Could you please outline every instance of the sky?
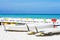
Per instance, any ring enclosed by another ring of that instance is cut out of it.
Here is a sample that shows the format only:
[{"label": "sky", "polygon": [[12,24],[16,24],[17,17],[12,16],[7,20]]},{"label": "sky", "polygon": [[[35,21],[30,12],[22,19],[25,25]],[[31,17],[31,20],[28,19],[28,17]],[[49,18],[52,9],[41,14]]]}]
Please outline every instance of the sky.
[{"label": "sky", "polygon": [[29,14],[60,14],[60,0],[0,0],[0,14],[7,14],[5,13],[14,14],[16,13],[21,14],[21,13],[25,14],[27,13],[27,14],[31,13]]}]

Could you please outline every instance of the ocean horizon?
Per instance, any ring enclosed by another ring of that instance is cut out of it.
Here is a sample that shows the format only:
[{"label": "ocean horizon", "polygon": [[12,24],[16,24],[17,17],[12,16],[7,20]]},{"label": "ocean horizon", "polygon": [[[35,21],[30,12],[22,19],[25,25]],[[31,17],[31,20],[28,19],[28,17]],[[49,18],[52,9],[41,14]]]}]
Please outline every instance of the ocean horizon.
[{"label": "ocean horizon", "polygon": [[43,18],[41,19],[47,18],[45,19],[49,18],[47,19],[52,18],[60,19],[60,14],[0,14],[0,18],[6,18],[4,17],[9,18]]}]

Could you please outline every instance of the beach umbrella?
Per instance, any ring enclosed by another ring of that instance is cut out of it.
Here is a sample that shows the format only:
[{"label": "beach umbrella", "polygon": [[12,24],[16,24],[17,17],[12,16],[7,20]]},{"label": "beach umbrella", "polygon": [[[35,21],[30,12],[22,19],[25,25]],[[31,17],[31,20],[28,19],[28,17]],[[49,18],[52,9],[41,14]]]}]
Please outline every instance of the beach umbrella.
[{"label": "beach umbrella", "polygon": [[9,18],[4,18],[3,24],[6,25],[8,24],[9,20]]},{"label": "beach umbrella", "polygon": [[22,20],[22,18],[18,18],[20,19],[21,22]]},{"label": "beach umbrella", "polygon": [[40,19],[39,21],[40,23],[44,23],[44,19]]},{"label": "beach umbrella", "polygon": [[20,20],[20,18],[15,18],[14,17],[13,22],[19,22]]},{"label": "beach umbrella", "polygon": [[56,21],[55,17],[54,19],[53,17],[52,22],[55,23]]},{"label": "beach umbrella", "polygon": [[47,19],[45,20],[49,23],[52,23],[51,19]]},{"label": "beach umbrella", "polygon": [[23,20],[25,23],[26,19],[27,18],[22,18],[22,22]]},{"label": "beach umbrella", "polygon": [[11,22],[12,18],[10,18],[9,17],[8,22]]},{"label": "beach umbrella", "polygon": [[34,19],[34,22],[41,22],[41,19]]},{"label": "beach umbrella", "polygon": [[8,22],[9,20],[9,22],[13,22],[14,19],[13,18],[9,18]]},{"label": "beach umbrella", "polygon": [[44,20],[45,24],[47,22],[45,18]]},{"label": "beach umbrella", "polygon": [[31,18],[26,18],[26,21],[33,21],[33,19]]},{"label": "beach umbrella", "polygon": [[[53,25],[57,20],[54,18],[50,20],[53,22]],[[55,24],[54,27],[55,28],[56,28]]]},{"label": "beach umbrella", "polygon": [[4,18],[0,18],[0,22],[3,22],[1,21],[5,19]]},{"label": "beach umbrella", "polygon": [[34,19],[34,22],[38,22],[38,19]]},{"label": "beach umbrella", "polygon": [[25,18],[26,21],[30,19],[29,18]]},{"label": "beach umbrella", "polygon": [[26,18],[26,22],[31,23],[33,23],[33,19],[31,18]]},{"label": "beach umbrella", "polygon": [[21,20],[18,18],[11,18],[10,21],[13,22],[19,22]]},{"label": "beach umbrella", "polygon": [[4,20],[6,23],[9,19],[10,18],[5,18]]},{"label": "beach umbrella", "polygon": [[60,19],[59,19],[55,22],[57,22],[58,25],[60,23]]}]

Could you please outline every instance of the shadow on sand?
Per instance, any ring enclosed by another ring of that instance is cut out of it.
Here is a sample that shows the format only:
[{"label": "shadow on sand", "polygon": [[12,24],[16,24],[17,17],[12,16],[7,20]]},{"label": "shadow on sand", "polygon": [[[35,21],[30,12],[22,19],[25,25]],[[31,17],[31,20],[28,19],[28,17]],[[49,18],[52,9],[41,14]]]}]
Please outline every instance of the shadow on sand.
[{"label": "shadow on sand", "polygon": [[44,37],[49,36],[60,35],[60,31],[59,33],[54,33],[50,35],[51,34],[46,34],[43,36],[36,36],[39,37]]}]

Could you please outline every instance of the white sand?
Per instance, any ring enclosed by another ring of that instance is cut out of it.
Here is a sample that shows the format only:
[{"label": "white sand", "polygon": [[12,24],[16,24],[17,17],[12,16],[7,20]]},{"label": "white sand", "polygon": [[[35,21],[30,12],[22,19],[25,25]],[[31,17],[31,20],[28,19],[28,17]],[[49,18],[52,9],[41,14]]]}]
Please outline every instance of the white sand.
[{"label": "white sand", "polygon": [[27,32],[8,32],[4,31],[3,27],[0,26],[0,40],[60,40],[60,35],[47,36],[39,37],[34,36],[36,35],[27,35]]},{"label": "white sand", "polygon": [[27,35],[27,32],[8,32],[4,31],[4,30],[3,26],[0,26],[0,40],[60,40],[60,35],[47,36],[39,37],[34,36],[36,35]]}]

